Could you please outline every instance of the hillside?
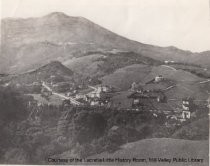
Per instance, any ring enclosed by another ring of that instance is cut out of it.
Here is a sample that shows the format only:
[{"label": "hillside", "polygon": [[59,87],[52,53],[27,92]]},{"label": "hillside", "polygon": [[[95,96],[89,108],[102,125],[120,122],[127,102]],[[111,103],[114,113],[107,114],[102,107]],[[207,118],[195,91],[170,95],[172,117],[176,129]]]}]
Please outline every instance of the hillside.
[{"label": "hillside", "polygon": [[31,84],[35,82],[47,81],[48,82],[52,81],[57,82],[63,82],[72,80],[74,72],[69,69],[57,61],[53,61],[33,71],[27,72],[23,74],[12,76],[6,77],[4,81],[5,82],[9,81],[13,84]]},{"label": "hillside", "polygon": [[59,12],[55,12],[39,18],[32,18],[20,19],[10,18],[1,20],[1,29],[2,33],[1,40],[1,52],[0,73],[19,73],[34,69],[46,64],[53,60],[57,60],[64,62],[74,57],[78,57],[86,55],[87,52],[92,51],[102,51],[106,52],[115,50],[115,49],[123,51],[131,51],[139,54],[143,56],[152,58],[160,61],[167,60],[172,60],[182,62],[194,63],[208,67],[210,65],[208,60],[210,56],[209,52],[197,53],[193,53],[181,50],[174,47],[166,47],[166,48],[144,44],[124,38],[82,17],[71,17]]},{"label": "hillside", "polygon": [[190,140],[201,140],[206,138],[207,140],[209,136],[209,121],[208,117],[204,117],[204,118],[199,119],[184,126],[180,129],[175,132],[172,136],[172,138],[177,138],[186,139],[186,138]]},{"label": "hillside", "polygon": [[[182,140],[166,138],[154,138],[152,139],[140,140],[140,141],[129,143],[124,145],[117,151],[113,153],[109,153],[105,152],[100,154],[89,157],[87,158],[93,158],[91,159],[100,158],[112,158],[131,159],[135,158],[140,159],[144,159],[144,158],[148,160],[149,156],[151,158],[166,158],[170,159],[177,158],[199,158],[204,159],[204,163],[192,162],[174,162],[170,163],[171,165],[178,166],[190,165],[199,166],[207,166],[208,164],[208,141],[196,141]],[[167,162],[148,162],[146,163],[132,162],[132,164],[137,165],[142,164],[140,165],[155,166],[169,165],[169,163]],[[118,164],[122,164],[122,162],[115,162],[116,166]],[[127,165],[129,164],[123,163]]]},{"label": "hillside", "polygon": [[62,63],[66,66],[77,73],[88,76],[103,76],[112,73],[121,68],[131,65],[136,64],[149,65],[154,66],[162,64],[162,62],[148,57],[143,56],[139,54],[132,52],[125,52],[120,51],[114,52],[106,52],[99,51],[95,52],[89,52],[83,56],[77,58],[73,58]]},{"label": "hillside", "polygon": [[[200,84],[198,83],[207,79],[201,78],[189,72],[178,69],[178,70],[171,68],[168,66],[161,65],[157,66],[141,64],[132,64],[134,65],[129,65],[118,69],[112,73],[110,74],[105,75],[102,79],[103,83],[108,85],[112,85],[120,88],[125,90],[131,87],[131,85],[134,81],[140,85],[147,89],[161,89],[163,90],[170,86],[175,85],[176,85],[176,87],[165,93],[171,93],[171,97],[178,96],[182,97],[186,95],[193,95],[197,97],[195,98],[206,98],[207,95],[206,90],[210,90],[207,85],[209,85],[209,83],[204,84]],[[159,83],[145,85],[148,81],[152,80],[156,75],[162,75],[165,79],[166,80]]]}]

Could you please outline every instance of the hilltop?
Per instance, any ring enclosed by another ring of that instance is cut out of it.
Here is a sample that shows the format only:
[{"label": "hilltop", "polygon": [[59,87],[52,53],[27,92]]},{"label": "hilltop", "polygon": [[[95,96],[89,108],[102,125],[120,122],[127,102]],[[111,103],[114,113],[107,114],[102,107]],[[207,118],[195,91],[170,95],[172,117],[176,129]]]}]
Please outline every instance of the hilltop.
[{"label": "hilltop", "polygon": [[13,84],[32,84],[36,82],[46,81],[48,82],[52,81],[56,82],[60,82],[71,81],[73,77],[74,73],[69,69],[63,65],[58,61],[53,61],[37,69],[21,74],[13,76],[13,75],[6,77],[5,78],[4,82],[9,81]]}]

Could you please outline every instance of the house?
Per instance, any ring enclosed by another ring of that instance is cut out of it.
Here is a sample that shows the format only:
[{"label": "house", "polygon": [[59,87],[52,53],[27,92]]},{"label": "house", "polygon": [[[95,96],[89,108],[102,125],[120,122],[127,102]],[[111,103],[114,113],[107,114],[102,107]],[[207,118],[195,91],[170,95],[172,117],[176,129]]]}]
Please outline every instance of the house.
[{"label": "house", "polygon": [[103,92],[98,91],[94,91],[89,93],[86,95],[90,98],[100,98],[102,93]]},{"label": "house", "polygon": [[150,99],[154,99],[155,100],[159,103],[166,103],[167,99],[166,95],[161,91],[159,90],[155,90],[153,91],[148,91],[147,94],[148,95]]},{"label": "house", "polygon": [[195,111],[195,106],[193,102],[193,98],[189,97],[185,98],[183,98],[182,101],[182,111],[183,109],[182,114],[182,118],[185,119],[190,119],[191,117],[191,113]]},{"label": "house", "polygon": [[91,106],[99,106],[100,104],[99,100],[91,100],[90,103]]},{"label": "house", "polygon": [[142,101],[146,99],[146,100],[150,99],[148,100],[155,100],[159,103],[165,103],[167,99],[167,98],[163,92],[159,91],[145,91],[141,92],[135,92],[128,96],[128,98],[132,98],[133,100],[133,105],[137,105]]},{"label": "house", "polygon": [[82,99],[86,101],[87,100],[87,96],[84,94],[78,93],[77,95],[76,93],[75,99]]},{"label": "house", "polygon": [[110,130],[115,131],[119,129],[119,126],[113,125],[115,126],[112,126]]},{"label": "house", "polygon": [[159,75],[155,77],[155,81],[156,83],[162,81],[164,79],[162,75]]},{"label": "house", "polygon": [[136,81],[135,83],[134,81],[131,85],[131,91],[136,91],[137,87]]},{"label": "house", "polygon": [[134,81],[131,85],[131,91],[136,92],[134,91],[141,92],[143,91],[143,88],[135,82]]},{"label": "house", "polygon": [[164,63],[167,64],[171,64],[175,63],[175,61],[165,60]]},{"label": "house", "polygon": [[182,101],[182,108],[184,111],[188,111],[193,112],[194,108],[193,98],[189,97],[185,98],[183,98]]},{"label": "house", "polygon": [[95,90],[87,94],[88,97],[93,98],[103,98],[104,96],[108,96],[105,94],[111,93],[109,92],[113,92],[112,91],[111,87],[107,86],[102,86],[101,84],[101,86],[94,88],[96,87],[91,87]]},{"label": "house", "polygon": [[97,97],[95,98],[91,98],[87,96],[87,102],[92,106],[110,106],[110,98],[102,97],[104,98],[97,98]]},{"label": "house", "polygon": [[182,111],[182,119],[190,119],[191,117],[191,112],[189,111]]},{"label": "house", "polygon": [[128,98],[133,99],[132,104],[132,108],[138,108],[140,107],[142,109],[146,108],[151,109],[153,109],[149,107],[151,107],[151,104],[149,100],[150,100],[149,96],[146,94],[141,93],[137,92],[136,92],[132,93],[132,94],[128,96]]},{"label": "house", "polygon": [[85,89],[81,90],[77,93],[75,94],[75,98],[78,100],[82,100],[82,101],[90,103],[88,104],[92,106],[97,106],[108,105],[110,102],[110,93],[108,93],[112,91],[112,89],[108,86],[104,86],[100,85],[99,87],[95,87],[89,86],[89,89]]},{"label": "house", "polygon": [[101,85],[102,86],[97,87],[96,91],[99,92],[111,92],[112,90],[110,89],[112,88],[106,85],[105,86]]}]

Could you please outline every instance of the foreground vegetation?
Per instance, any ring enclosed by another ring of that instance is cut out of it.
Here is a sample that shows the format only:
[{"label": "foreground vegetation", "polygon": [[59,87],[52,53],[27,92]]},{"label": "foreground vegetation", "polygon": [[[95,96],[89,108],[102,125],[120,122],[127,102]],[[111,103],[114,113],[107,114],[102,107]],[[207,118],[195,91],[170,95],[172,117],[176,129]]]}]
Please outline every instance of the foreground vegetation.
[{"label": "foreground vegetation", "polygon": [[[197,121],[193,122],[189,122],[179,127],[172,127],[168,128],[164,126],[165,118],[162,114],[155,118],[150,112],[133,112],[125,110],[120,110],[101,108],[64,107],[50,106],[45,105],[40,107],[35,106],[32,108],[27,105],[28,101],[32,99],[22,94],[15,92],[11,89],[0,89],[0,124],[1,128],[0,135],[0,163],[39,164],[46,164],[46,159],[49,157],[85,157],[103,152],[105,151],[111,153],[117,150],[122,144],[148,138],[167,137],[196,140],[208,139],[208,120],[204,115],[199,117]],[[28,119],[29,115],[32,110],[37,110],[37,114]]]}]

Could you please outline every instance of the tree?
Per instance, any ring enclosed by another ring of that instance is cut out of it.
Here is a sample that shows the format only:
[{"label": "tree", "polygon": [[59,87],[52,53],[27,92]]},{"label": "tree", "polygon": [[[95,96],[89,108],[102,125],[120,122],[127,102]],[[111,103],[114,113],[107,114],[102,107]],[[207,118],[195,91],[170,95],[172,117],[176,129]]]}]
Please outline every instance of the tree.
[{"label": "tree", "polygon": [[75,139],[78,140],[79,143],[84,143],[92,141],[94,138],[98,138],[103,135],[107,124],[106,121],[102,115],[98,113],[93,112],[81,111],[75,115],[73,122],[74,124]]}]

